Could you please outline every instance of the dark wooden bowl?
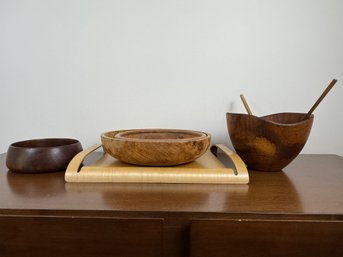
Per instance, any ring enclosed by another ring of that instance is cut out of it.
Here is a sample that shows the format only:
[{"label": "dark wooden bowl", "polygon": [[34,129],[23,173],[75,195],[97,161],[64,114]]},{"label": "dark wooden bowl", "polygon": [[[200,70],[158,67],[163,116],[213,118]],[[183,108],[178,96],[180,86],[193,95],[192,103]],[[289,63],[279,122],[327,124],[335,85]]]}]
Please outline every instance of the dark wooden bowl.
[{"label": "dark wooden bowl", "polygon": [[18,142],[14,143],[9,146],[6,158],[6,164],[9,169],[15,172],[28,173],[39,173],[46,172],[65,171],[69,163],[74,156],[82,150],[80,142],[74,139],[60,138],[49,138],[47,139],[36,139]]},{"label": "dark wooden bowl", "polygon": [[281,170],[285,167],[300,153],[306,142],[310,133],[314,117],[312,114],[308,119],[305,119],[306,113],[279,113],[261,117],[246,114],[228,113],[226,115],[229,135],[234,148],[238,154],[247,165],[249,169],[265,171],[277,171]]},{"label": "dark wooden bowl", "polygon": [[187,163],[192,161],[204,154],[210,145],[210,135],[206,133],[202,132],[186,130],[164,129],[139,129],[137,130],[128,130],[112,131],[104,133],[101,136],[103,146],[106,152],[115,158],[121,161],[132,164],[146,166],[169,166]]}]

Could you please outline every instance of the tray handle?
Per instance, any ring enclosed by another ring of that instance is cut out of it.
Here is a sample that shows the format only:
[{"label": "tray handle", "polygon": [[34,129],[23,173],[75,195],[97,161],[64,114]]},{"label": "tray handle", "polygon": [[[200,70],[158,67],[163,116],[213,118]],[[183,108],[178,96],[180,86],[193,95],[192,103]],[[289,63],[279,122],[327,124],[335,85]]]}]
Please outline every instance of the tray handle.
[{"label": "tray handle", "polygon": [[76,155],[74,157],[70,162],[66,170],[68,173],[75,174],[80,171],[80,170],[82,167],[82,163],[87,156],[102,146],[102,144],[98,143],[99,144],[95,144],[92,146],[83,151],[80,152]]},{"label": "tray handle", "polygon": [[237,175],[242,172],[244,173],[248,173],[247,167],[246,166],[242,159],[239,156],[239,155],[234,152],[224,145],[222,144],[214,144],[210,149],[212,153],[216,156],[217,156],[218,152],[219,149],[224,152],[224,153],[229,159],[232,165],[233,170],[235,174],[236,175]]},{"label": "tray handle", "polygon": [[[239,156],[224,145],[222,144],[214,144],[210,149],[212,153],[213,153],[216,157],[219,149],[224,152],[224,153],[228,158],[232,164],[232,168],[235,174],[236,175],[241,174],[245,174],[246,177],[248,181],[247,180],[247,184],[249,180],[248,173],[248,171],[245,164]],[[70,182],[68,181],[73,181],[71,177],[76,176],[82,167],[82,164],[85,158],[90,154],[102,146],[102,144],[98,143],[77,154],[71,161],[68,166],[65,175],[65,181]]]}]

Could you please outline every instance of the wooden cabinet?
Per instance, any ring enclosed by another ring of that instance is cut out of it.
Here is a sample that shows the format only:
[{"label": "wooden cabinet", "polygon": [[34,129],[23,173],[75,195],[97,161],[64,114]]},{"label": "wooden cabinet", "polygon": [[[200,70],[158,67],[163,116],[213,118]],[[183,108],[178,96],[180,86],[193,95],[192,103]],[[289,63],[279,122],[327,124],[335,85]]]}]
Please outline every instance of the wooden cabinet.
[{"label": "wooden cabinet", "polygon": [[212,257],[227,256],[241,257],[260,256],[266,257],[285,256],[337,257],[343,255],[343,157],[332,155],[301,155],[282,172],[259,172],[249,171],[250,181],[249,185],[159,184],[74,183],[65,183],[62,172],[42,174],[18,174],[8,171],[4,162],[5,154],[0,157],[0,257],[33,256],[65,256],[113,256],[128,257],[132,256],[197,257],[208,256]]}]

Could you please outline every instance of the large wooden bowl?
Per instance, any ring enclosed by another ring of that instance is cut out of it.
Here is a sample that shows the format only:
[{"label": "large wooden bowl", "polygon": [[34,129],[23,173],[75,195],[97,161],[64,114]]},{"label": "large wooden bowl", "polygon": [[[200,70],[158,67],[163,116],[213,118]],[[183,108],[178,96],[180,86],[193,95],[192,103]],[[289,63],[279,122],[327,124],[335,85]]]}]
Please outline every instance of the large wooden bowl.
[{"label": "large wooden bowl", "polygon": [[190,162],[196,159],[205,153],[210,144],[210,135],[203,132],[185,130],[165,129],[139,129],[135,130],[128,130],[112,131],[101,134],[101,140],[105,151],[113,157],[121,161],[132,164],[146,166],[169,166],[182,164]]},{"label": "large wooden bowl", "polygon": [[74,156],[82,150],[81,144],[78,140],[66,138],[47,138],[45,139],[35,139],[17,142],[12,144],[9,146],[6,158],[6,164],[9,169],[15,172],[26,173],[37,173],[61,171],[65,171],[69,163]]},{"label": "large wooden bowl", "polygon": [[261,117],[246,114],[228,113],[226,115],[229,135],[234,148],[238,154],[248,166],[251,169],[265,171],[276,171],[281,170],[285,167],[300,153],[306,142],[310,133],[314,117],[312,114],[309,119],[305,119],[305,113],[279,113]]}]

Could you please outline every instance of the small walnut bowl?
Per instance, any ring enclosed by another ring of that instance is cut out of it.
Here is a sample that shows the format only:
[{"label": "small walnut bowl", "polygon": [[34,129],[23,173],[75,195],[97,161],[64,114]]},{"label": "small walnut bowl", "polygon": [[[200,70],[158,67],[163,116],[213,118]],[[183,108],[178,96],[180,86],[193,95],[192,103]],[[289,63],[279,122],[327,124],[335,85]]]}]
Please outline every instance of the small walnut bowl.
[{"label": "small walnut bowl", "polygon": [[37,139],[22,141],[14,143],[9,146],[6,158],[6,164],[9,169],[15,172],[28,173],[37,173],[61,171],[65,171],[69,163],[74,156],[82,150],[82,146],[78,140],[66,138],[48,138],[46,139]]},{"label": "small walnut bowl", "polygon": [[233,146],[238,154],[246,164],[249,169],[265,171],[277,171],[281,170],[285,167],[300,153],[308,139],[314,119],[313,114],[305,120],[306,113],[279,113],[261,117],[246,114],[230,113],[226,113],[228,132]]},{"label": "small walnut bowl", "polygon": [[101,135],[101,140],[105,151],[113,157],[121,161],[132,164],[146,166],[172,166],[187,163],[193,161],[205,153],[210,144],[210,135],[206,133],[202,132],[186,130],[166,129],[138,129],[134,130],[123,130],[106,132]]}]

